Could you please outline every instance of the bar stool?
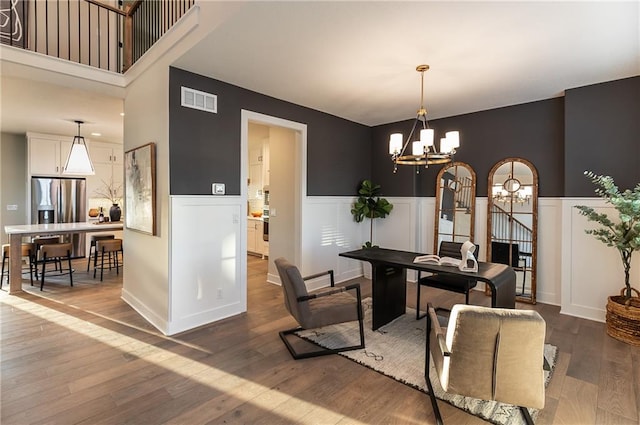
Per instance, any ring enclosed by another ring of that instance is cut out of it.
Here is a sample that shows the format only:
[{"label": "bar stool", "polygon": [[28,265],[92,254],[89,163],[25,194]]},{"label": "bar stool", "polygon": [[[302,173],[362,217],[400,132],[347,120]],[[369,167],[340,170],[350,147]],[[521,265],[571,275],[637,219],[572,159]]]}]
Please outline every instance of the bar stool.
[{"label": "bar stool", "polygon": [[[30,280],[31,286],[33,286],[33,269],[35,266],[34,262],[35,252],[33,243],[22,243],[21,248],[21,257],[23,258],[27,257],[28,259],[29,270]],[[5,273],[5,264],[8,262],[10,250],[10,244],[3,244],[2,247],[2,265],[0,277],[0,288],[2,287],[2,283]],[[7,279],[9,283],[9,271],[7,268]]]},{"label": "bar stool", "polygon": [[[119,268],[121,264],[118,253],[123,253],[122,239],[113,239],[106,239],[97,241],[96,246],[96,256],[101,255],[101,262],[99,267],[95,264],[94,269],[94,279],[96,274],[98,267],[101,271],[100,276],[100,281],[103,281],[103,274],[106,267],[110,269],[114,266],[118,275],[119,273]],[[108,266],[104,265],[105,255],[107,255]]]},{"label": "bar stool", "polygon": [[[42,255],[40,249],[44,245],[61,243],[61,235],[52,235],[50,236],[37,236],[31,239],[34,246],[34,252],[35,270],[35,274],[37,280],[38,278],[38,274],[37,265],[41,259]],[[56,270],[60,265],[56,265]]]},{"label": "bar stool", "polygon": [[55,243],[53,244],[44,244],[41,248],[42,259],[39,261],[42,263],[41,280],[41,292],[43,289],[47,263],[56,263],[56,269],[60,265],[59,273],[63,275],[65,271],[62,267],[62,259],[66,259],[68,263],[68,272],[70,280],[70,286],[73,286],[73,277],[72,275],[73,271],[71,263],[71,259],[72,243]]},{"label": "bar stool", "polygon": [[92,235],[90,241],[91,241],[88,256],[87,268],[87,272],[89,272],[92,254],[92,249],[94,253],[94,269],[96,268],[98,255],[96,248],[97,241],[104,240],[114,239],[116,237],[112,234],[96,234]]}]

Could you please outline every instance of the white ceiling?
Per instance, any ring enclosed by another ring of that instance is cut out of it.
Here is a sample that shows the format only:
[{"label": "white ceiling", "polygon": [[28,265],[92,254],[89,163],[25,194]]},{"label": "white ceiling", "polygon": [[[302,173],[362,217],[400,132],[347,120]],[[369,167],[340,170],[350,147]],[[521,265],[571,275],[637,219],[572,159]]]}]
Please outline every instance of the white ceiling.
[{"label": "white ceiling", "polygon": [[[262,2],[203,2],[201,16],[226,16],[219,25],[212,25],[208,36],[175,63],[178,67],[268,95],[368,125],[375,125],[413,118],[420,103],[420,78],[414,67],[425,62],[432,67],[425,75],[425,103],[431,119],[562,96],[566,89],[640,75],[640,2],[453,2]],[[19,133],[29,131],[75,134],[75,126],[67,120],[80,118],[92,122],[83,133],[86,138],[98,126],[109,141],[122,141],[122,95],[60,88],[44,82],[30,84],[20,75],[2,76],[2,131]],[[68,126],[66,133],[60,133],[62,126]]]}]

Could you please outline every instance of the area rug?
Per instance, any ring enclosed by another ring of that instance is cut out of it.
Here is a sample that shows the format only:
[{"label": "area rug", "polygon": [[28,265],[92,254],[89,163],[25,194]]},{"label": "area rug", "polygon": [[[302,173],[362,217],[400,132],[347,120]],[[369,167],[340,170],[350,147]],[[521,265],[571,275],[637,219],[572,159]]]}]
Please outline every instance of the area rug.
[{"label": "area rug", "polygon": [[[375,331],[371,331],[371,298],[362,301],[365,312],[365,349],[339,353],[343,356],[423,392],[428,393],[427,385],[424,378],[425,338],[426,319],[415,321],[415,310],[407,308],[407,313]],[[446,393],[442,389],[432,364],[430,374],[436,397],[452,405],[492,423],[500,425],[512,425],[525,423],[521,411],[516,406]],[[297,332],[299,336],[328,348],[336,348],[341,346],[357,344],[359,340],[356,326],[352,322],[312,330]],[[545,371],[545,385],[549,384],[557,355],[557,347],[545,343],[544,352],[545,360],[551,366],[549,371]],[[537,409],[528,409],[535,420],[538,413]]]}]

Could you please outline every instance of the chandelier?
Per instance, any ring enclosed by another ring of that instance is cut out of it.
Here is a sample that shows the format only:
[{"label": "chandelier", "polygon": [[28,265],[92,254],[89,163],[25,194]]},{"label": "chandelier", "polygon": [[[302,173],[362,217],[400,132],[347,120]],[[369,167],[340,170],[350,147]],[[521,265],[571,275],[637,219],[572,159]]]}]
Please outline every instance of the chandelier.
[{"label": "chandelier", "polygon": [[[445,164],[453,161],[453,157],[459,147],[459,131],[450,131],[445,133],[445,137],[440,139],[440,150],[437,151],[434,144],[434,130],[429,127],[427,119],[427,112],[424,106],[424,72],[429,69],[429,65],[420,65],[415,68],[421,75],[421,95],[420,108],[417,113],[412,129],[404,143],[402,133],[394,133],[390,135],[389,146],[389,153],[394,164],[394,173],[397,173],[397,165],[412,165],[416,166],[416,173],[419,173],[419,166],[424,165],[426,169],[429,165],[440,164]],[[413,141],[411,145],[411,153],[408,152],[409,145],[417,128],[420,128],[419,133],[419,140]]]},{"label": "chandelier", "polygon": [[504,203],[512,203],[522,204],[529,203],[533,193],[533,187],[531,186],[522,185],[519,180],[509,175],[508,179],[502,184],[495,184],[492,188],[492,198],[496,201]]}]

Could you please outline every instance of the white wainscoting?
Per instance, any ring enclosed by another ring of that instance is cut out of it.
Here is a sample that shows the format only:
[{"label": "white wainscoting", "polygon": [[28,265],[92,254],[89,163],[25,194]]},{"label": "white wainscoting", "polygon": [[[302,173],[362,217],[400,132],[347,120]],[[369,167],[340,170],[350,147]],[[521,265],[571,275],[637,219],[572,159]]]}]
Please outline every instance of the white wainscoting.
[{"label": "white wainscoting", "polygon": [[[171,300],[167,333],[172,334],[246,311],[246,256],[241,242],[247,238],[244,220],[245,203],[238,197],[175,197],[171,198],[170,287]],[[538,302],[561,305],[561,313],[602,321],[607,296],[618,293],[623,284],[623,271],[618,253],[584,232],[584,228],[592,227],[573,207],[578,204],[590,205],[611,213],[613,209],[595,198],[578,199],[540,198],[538,215]],[[363,272],[360,261],[339,257],[339,253],[359,248],[369,237],[369,222],[355,223],[350,212],[354,197],[306,197],[303,224],[301,274],[307,275],[333,269],[338,282],[361,276]],[[433,252],[435,198],[387,198],[395,207],[387,218],[374,220],[374,243],[387,248],[423,252]],[[477,199],[475,241],[481,248],[480,260],[486,259],[487,197]],[[310,290],[328,285],[328,277],[311,282]],[[632,271],[633,283],[638,281],[640,270],[635,259]],[[268,275],[268,281],[279,284],[278,275]],[[407,275],[408,281],[415,281],[415,272]]]},{"label": "white wainscoting", "polygon": [[246,241],[246,202],[241,202],[241,197],[171,196],[170,258],[171,258],[169,290],[170,295],[169,318],[166,333],[170,335],[246,311],[246,254],[242,241]]},{"label": "white wainscoting", "polygon": [[[586,205],[595,208],[598,212],[607,214],[616,219],[618,214],[612,206],[597,198],[565,198],[563,202],[562,215],[562,238],[563,242],[561,260],[562,267],[561,296],[561,312],[571,315],[599,321],[605,321],[607,296],[617,295],[624,286],[624,273],[621,259],[616,249],[607,246],[584,232],[585,229],[594,229],[600,227],[596,223],[588,222],[586,218],[580,215],[574,205]],[[638,254],[632,259],[631,276],[632,286],[639,287],[640,269],[638,262]]]}]

